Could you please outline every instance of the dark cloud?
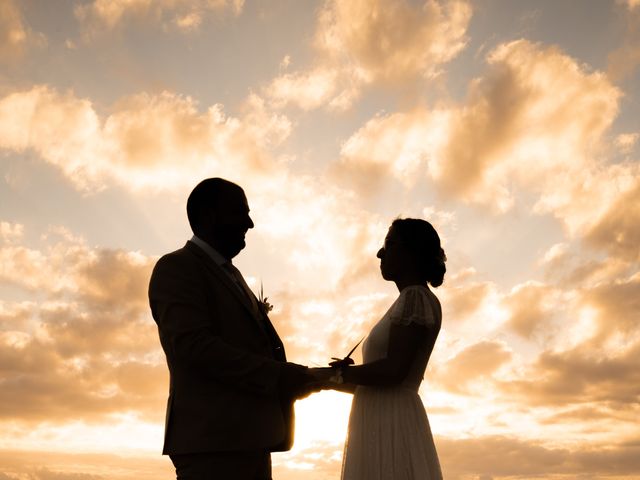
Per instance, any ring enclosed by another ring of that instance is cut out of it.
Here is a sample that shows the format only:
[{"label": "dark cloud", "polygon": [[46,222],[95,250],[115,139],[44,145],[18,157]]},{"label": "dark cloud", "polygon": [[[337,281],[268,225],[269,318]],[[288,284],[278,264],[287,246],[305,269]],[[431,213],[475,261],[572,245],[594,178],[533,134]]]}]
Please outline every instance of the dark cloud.
[{"label": "dark cloud", "polygon": [[442,464],[444,477],[450,480],[460,480],[483,476],[496,479],[519,479],[542,478],[548,479],[575,478],[602,478],[607,476],[640,474],[640,443],[635,442],[588,445],[582,445],[573,449],[547,446],[543,441],[525,440],[512,437],[496,436],[486,436],[470,439],[436,439],[436,444]]},{"label": "dark cloud", "polygon": [[565,409],[559,409],[553,414],[540,418],[539,422],[543,425],[569,424],[582,426],[586,430],[596,427],[602,428],[603,425],[616,425],[616,422],[635,422],[640,412],[640,406],[630,406],[626,409],[621,409],[601,404],[573,407]]},{"label": "dark cloud", "polygon": [[84,453],[80,454],[39,451],[0,450],[0,480],[101,480],[105,479],[114,480],[155,480],[175,477],[175,471],[168,457],[159,455],[137,456],[124,456],[113,454]]},{"label": "dark cloud", "polygon": [[521,379],[498,383],[499,388],[505,396],[523,405],[552,406],[571,405],[599,402],[624,408],[637,403],[640,396],[640,371],[637,367],[640,361],[640,341],[620,351],[606,352],[597,346],[587,343],[573,349],[559,352],[545,351],[535,361]]}]

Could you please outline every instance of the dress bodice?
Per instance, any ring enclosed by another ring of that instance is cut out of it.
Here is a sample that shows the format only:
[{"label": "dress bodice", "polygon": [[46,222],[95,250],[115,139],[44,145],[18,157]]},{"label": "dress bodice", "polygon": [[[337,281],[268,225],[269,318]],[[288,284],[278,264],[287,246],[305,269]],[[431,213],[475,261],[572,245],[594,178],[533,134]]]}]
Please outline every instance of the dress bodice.
[{"label": "dress bodice", "polygon": [[386,358],[388,349],[390,328],[393,323],[406,325],[415,323],[425,326],[424,335],[412,363],[408,374],[402,383],[402,386],[417,390],[422,380],[441,325],[441,306],[436,296],[426,286],[413,285],[403,289],[399,296],[382,318],[372,329],[363,344],[363,362],[367,363]]}]

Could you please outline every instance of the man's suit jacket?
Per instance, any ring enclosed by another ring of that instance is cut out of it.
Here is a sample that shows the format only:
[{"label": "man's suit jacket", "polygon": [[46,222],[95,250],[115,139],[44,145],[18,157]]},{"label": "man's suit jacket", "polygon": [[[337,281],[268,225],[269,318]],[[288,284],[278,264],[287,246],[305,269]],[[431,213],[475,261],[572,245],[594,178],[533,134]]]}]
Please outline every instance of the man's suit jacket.
[{"label": "man's suit jacket", "polygon": [[189,241],[183,248],[163,256],[157,263],[150,279],[149,294],[152,315],[157,324],[170,373],[170,387],[165,426],[164,454],[260,450],[281,451],[290,449],[293,441],[293,400],[281,396],[277,389],[279,373],[286,359],[282,343],[266,315],[255,311],[249,300],[222,269],[197,245]]}]

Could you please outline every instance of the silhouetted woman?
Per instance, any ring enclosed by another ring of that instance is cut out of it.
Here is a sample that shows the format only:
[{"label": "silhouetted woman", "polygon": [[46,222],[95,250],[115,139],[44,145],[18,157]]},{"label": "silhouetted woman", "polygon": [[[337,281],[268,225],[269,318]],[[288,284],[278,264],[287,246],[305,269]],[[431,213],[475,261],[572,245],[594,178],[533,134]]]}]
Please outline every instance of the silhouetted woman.
[{"label": "silhouetted woman", "polygon": [[372,328],[363,345],[363,365],[327,369],[312,369],[318,377],[328,382],[329,388],[354,392],[343,461],[342,480],[439,480],[443,477],[426,413],[418,391],[431,353],[441,326],[441,308],[438,300],[429,287],[437,287],[443,283],[446,258],[437,233],[430,223],[419,219],[397,219],[391,225],[382,248],[377,253],[383,278],[396,284],[401,294],[379,322]]}]

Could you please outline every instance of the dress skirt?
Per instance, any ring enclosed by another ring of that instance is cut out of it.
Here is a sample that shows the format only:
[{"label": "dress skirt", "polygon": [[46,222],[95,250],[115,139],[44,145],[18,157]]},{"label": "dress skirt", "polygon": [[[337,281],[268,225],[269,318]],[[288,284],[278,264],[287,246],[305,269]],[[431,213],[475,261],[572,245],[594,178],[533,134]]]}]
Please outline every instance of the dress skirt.
[{"label": "dress skirt", "polygon": [[429,423],[422,401],[416,390],[405,386],[385,388],[359,386],[354,393],[342,469],[342,480],[442,480],[442,474]]}]

